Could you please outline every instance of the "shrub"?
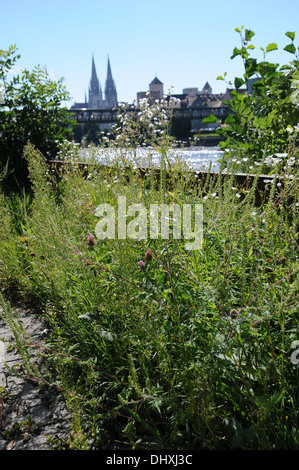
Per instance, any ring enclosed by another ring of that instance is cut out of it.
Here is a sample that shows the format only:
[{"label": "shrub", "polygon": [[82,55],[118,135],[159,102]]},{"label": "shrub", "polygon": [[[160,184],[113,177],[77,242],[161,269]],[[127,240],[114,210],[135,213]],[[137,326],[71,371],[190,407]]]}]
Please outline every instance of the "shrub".
[{"label": "shrub", "polygon": [[64,87],[62,78],[56,81],[51,79],[45,67],[36,66],[31,72],[25,69],[8,81],[8,73],[20,57],[16,52],[16,46],[11,46],[8,51],[0,51],[0,81],[3,85],[2,102],[0,109],[0,174],[7,165],[7,174],[4,182],[11,187],[23,186],[27,181],[28,174],[25,161],[22,157],[25,145],[30,142],[43,153],[45,158],[55,158],[58,150],[58,143],[70,135],[74,123],[65,107],[61,106],[63,102],[70,99],[69,94]]},{"label": "shrub", "polygon": [[[295,32],[287,32],[286,36],[292,41],[283,49],[295,57],[289,64],[281,66],[276,63],[272,63],[266,60],[269,53],[278,48],[276,43],[270,43],[265,49],[261,47],[263,54],[263,60],[259,62],[256,58],[250,56],[255,47],[252,43],[252,39],[255,33],[248,29],[243,30],[243,25],[241,29],[236,28],[241,40],[241,48],[235,47],[231,58],[241,57],[244,65],[244,72],[242,77],[236,77],[234,81],[235,89],[231,90],[232,99],[225,102],[232,112],[221,127],[220,132],[227,140],[220,143],[221,148],[231,150],[226,155],[226,159],[229,163],[233,157],[246,158],[247,163],[243,165],[243,170],[248,169],[255,161],[260,162],[265,158],[277,154],[290,154],[298,144],[299,105],[298,96],[299,60],[294,44]],[[227,80],[219,75],[218,79]]]}]

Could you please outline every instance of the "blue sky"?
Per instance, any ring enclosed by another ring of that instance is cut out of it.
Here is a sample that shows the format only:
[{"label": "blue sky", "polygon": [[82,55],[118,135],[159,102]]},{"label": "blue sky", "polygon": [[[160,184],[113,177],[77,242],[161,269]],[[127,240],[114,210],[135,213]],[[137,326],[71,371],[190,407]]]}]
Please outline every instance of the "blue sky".
[{"label": "blue sky", "polygon": [[90,80],[92,53],[94,55],[97,72],[103,90],[105,85],[108,54],[120,101],[133,102],[138,91],[146,91],[151,80],[156,76],[164,83],[164,91],[171,89],[173,93],[181,93],[183,88],[194,87],[202,88],[207,80],[215,93],[225,91],[226,84],[215,79],[226,71],[229,79],[242,75],[242,58],[230,59],[234,46],[240,46],[240,39],[234,28],[243,26],[256,32],[252,42],[256,47],[253,56],[262,59],[261,46],[265,48],[270,42],[277,42],[279,50],[269,53],[268,59],[283,64],[292,60],[293,56],[282,49],[290,42],[283,34],[287,31],[296,31],[295,46],[299,45],[299,0],[252,0],[244,2],[237,0],[153,0],[149,1],[137,0],[0,0],[0,49],[7,49],[10,44],[16,44],[21,55],[18,66],[31,69],[36,65],[46,66],[50,74],[56,78],[64,77],[64,83],[72,97],[70,105],[75,101],[83,101]]}]

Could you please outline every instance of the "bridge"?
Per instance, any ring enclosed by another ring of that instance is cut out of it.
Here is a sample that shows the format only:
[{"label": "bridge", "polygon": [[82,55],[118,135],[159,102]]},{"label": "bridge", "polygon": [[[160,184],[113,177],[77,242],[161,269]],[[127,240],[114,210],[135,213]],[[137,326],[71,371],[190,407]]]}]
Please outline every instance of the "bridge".
[{"label": "bridge", "polygon": [[[115,108],[111,109],[99,109],[78,108],[74,109],[70,109],[69,112],[75,115],[75,120],[79,123],[114,123],[118,122],[119,110]],[[205,107],[195,108],[176,108],[172,109],[173,117],[174,120],[185,120],[189,119],[193,120],[206,118],[212,114],[213,115],[222,121],[231,113],[230,109],[225,106],[214,108]],[[133,115],[140,111],[138,107],[126,108],[126,113]]]}]

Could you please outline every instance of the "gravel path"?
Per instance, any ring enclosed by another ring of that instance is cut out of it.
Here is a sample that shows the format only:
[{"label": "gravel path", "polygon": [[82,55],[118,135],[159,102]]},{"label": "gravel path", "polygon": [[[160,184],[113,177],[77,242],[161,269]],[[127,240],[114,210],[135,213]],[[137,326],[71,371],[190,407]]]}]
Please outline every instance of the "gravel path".
[{"label": "gravel path", "polygon": [[[66,406],[62,400],[57,398],[54,394],[44,390],[33,381],[20,378],[13,374],[10,368],[22,363],[21,358],[17,350],[13,345],[15,341],[14,335],[2,316],[3,310],[0,304],[0,450],[48,450],[52,448],[49,443],[49,436],[55,436],[55,442],[66,442],[70,431],[69,418]],[[19,321],[33,339],[42,340],[45,333],[45,326],[39,314],[22,307],[13,308]],[[40,358],[38,362],[42,366]]]}]

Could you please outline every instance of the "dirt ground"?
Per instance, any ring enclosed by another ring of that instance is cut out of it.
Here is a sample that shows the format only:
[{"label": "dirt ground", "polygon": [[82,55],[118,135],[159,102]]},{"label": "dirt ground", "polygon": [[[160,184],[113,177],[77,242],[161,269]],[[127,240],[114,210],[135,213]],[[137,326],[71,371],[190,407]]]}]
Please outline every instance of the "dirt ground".
[{"label": "dirt ground", "polygon": [[[15,374],[10,368],[13,367],[17,368],[22,361],[15,344],[15,339],[12,331],[2,316],[3,310],[0,305],[0,450],[46,450],[57,449],[67,442],[70,430],[70,422],[66,404],[58,393],[50,392],[43,387],[39,386],[36,381],[25,379]],[[46,334],[46,328],[41,317],[37,312],[19,306],[13,309],[16,313],[18,319],[30,336],[38,341],[42,340]],[[38,368],[42,368],[41,358],[37,360]]]}]

